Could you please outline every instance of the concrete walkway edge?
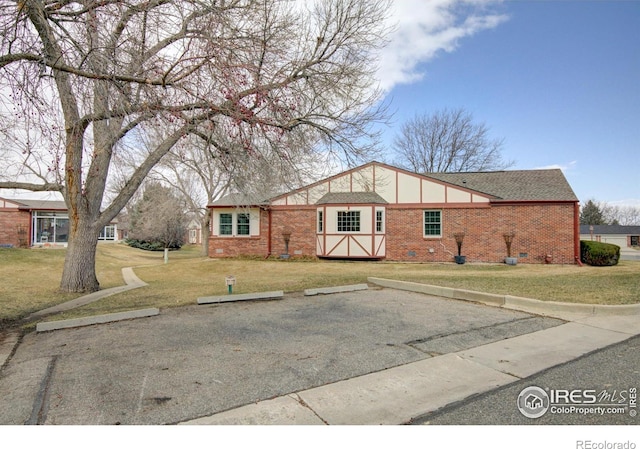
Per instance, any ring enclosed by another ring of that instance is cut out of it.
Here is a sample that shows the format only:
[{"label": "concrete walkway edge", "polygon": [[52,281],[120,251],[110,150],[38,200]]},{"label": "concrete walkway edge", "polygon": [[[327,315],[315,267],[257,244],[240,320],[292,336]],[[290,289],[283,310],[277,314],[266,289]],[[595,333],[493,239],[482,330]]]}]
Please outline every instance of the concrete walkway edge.
[{"label": "concrete walkway edge", "polygon": [[587,316],[592,315],[613,316],[640,315],[640,304],[626,305],[607,305],[577,304],[524,298],[508,295],[501,295],[437,286],[406,281],[401,281],[381,278],[369,277],[367,282],[383,287],[415,292],[448,298],[473,302],[547,316],[565,319],[568,315],[582,315]]},{"label": "concrete walkway edge", "polygon": [[313,296],[323,294],[329,294],[349,292],[355,291],[368,290],[368,284],[357,284],[353,285],[350,285],[331,287],[304,289],[304,296]]},{"label": "concrete walkway edge", "polygon": [[197,304],[206,304],[219,303],[254,300],[259,300],[280,299],[284,297],[284,291],[272,291],[270,292],[261,292],[241,294],[235,294],[204,297],[197,298]]},{"label": "concrete walkway edge", "polygon": [[87,317],[71,319],[36,323],[36,332],[42,332],[62,329],[87,326],[97,324],[101,324],[118,321],[154,316],[159,314],[159,308],[150,308],[146,309],[142,309]]},{"label": "concrete walkway edge", "polygon": [[69,310],[89,304],[109,296],[149,285],[136,276],[132,267],[122,268],[122,275],[126,285],[106,289],[97,291],[49,308],[41,310],[30,315],[27,319],[30,320],[37,319],[44,316]]}]

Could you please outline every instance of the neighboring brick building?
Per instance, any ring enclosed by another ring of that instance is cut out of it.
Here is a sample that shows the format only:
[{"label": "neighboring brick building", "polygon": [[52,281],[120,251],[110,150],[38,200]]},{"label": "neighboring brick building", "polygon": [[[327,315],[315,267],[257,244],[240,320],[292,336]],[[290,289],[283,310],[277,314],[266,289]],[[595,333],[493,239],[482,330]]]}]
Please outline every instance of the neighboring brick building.
[{"label": "neighboring brick building", "polygon": [[[21,247],[44,246],[66,246],[68,242],[69,226],[68,211],[64,201],[13,199],[0,198],[0,246]],[[117,240],[117,223],[113,222],[102,230],[99,240],[110,241]]]},{"label": "neighboring brick building", "polygon": [[[270,199],[258,200],[235,194],[225,197],[209,206],[212,214],[212,230],[209,242],[209,257],[260,256],[278,256],[287,253],[292,257],[309,256],[326,258],[377,259],[424,262],[451,262],[457,253],[455,234],[464,234],[461,254],[470,262],[502,262],[508,253],[504,235],[514,235],[510,254],[523,263],[550,263],[573,264],[579,255],[579,207],[577,198],[560,170],[527,170],[473,173],[440,173],[421,175],[377,162],[372,162],[296,190]],[[285,247],[285,234],[289,237],[288,251]]]}]

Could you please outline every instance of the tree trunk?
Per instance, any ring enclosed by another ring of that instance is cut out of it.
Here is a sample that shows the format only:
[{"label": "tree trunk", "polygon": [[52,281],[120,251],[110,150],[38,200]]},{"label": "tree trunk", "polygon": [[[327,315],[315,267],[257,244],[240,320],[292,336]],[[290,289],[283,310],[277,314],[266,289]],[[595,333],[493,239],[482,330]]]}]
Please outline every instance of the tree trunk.
[{"label": "tree trunk", "polygon": [[201,241],[202,255],[206,257],[209,255],[209,249],[210,225],[211,215],[210,210],[207,209],[204,216],[200,221],[201,225]]},{"label": "tree trunk", "polygon": [[[96,276],[95,267],[95,262],[99,231],[94,230],[95,226],[89,220],[79,220],[76,225],[76,229],[71,230],[60,287],[60,290],[64,292],[85,293],[93,292],[99,290],[100,286]],[[72,229],[75,226],[71,224]]]}]

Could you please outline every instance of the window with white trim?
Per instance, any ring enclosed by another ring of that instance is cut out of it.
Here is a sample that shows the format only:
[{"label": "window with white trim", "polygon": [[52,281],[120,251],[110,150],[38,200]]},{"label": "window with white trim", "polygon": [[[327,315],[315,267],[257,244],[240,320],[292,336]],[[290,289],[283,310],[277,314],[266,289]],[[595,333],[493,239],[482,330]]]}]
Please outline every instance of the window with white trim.
[{"label": "window with white trim", "polygon": [[219,235],[232,235],[233,231],[233,214],[229,213],[221,213],[219,219]]},{"label": "window with white trim", "polygon": [[425,210],[423,216],[424,218],[423,223],[424,237],[433,237],[433,238],[442,236],[442,212],[439,210]]},{"label": "window with white trim", "polygon": [[250,214],[245,213],[237,214],[237,235],[250,235]]},{"label": "window with white trim", "polygon": [[360,232],[360,211],[338,211],[337,220],[337,232]]},{"label": "window with white trim", "polygon": [[318,212],[317,219],[318,217],[317,226],[317,231],[318,233],[322,233],[324,229],[324,214],[322,210],[319,210]]},{"label": "window with white trim", "polygon": [[377,210],[376,213],[376,232],[381,233],[384,231],[383,222],[383,211],[381,210]]}]

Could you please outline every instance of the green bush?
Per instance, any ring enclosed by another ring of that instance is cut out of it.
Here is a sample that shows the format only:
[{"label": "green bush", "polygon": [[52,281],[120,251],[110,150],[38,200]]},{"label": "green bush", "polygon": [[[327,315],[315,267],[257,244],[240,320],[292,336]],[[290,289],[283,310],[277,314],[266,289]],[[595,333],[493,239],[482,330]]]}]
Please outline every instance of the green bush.
[{"label": "green bush", "polygon": [[[159,242],[151,242],[134,239],[128,239],[124,241],[128,245],[132,247],[149,251],[164,251],[164,244]],[[173,245],[168,248],[171,250],[178,249],[182,246]]]},{"label": "green bush", "polygon": [[593,241],[580,241],[581,259],[582,262],[593,266],[612,266],[617,264],[620,258],[620,247],[616,245]]}]

